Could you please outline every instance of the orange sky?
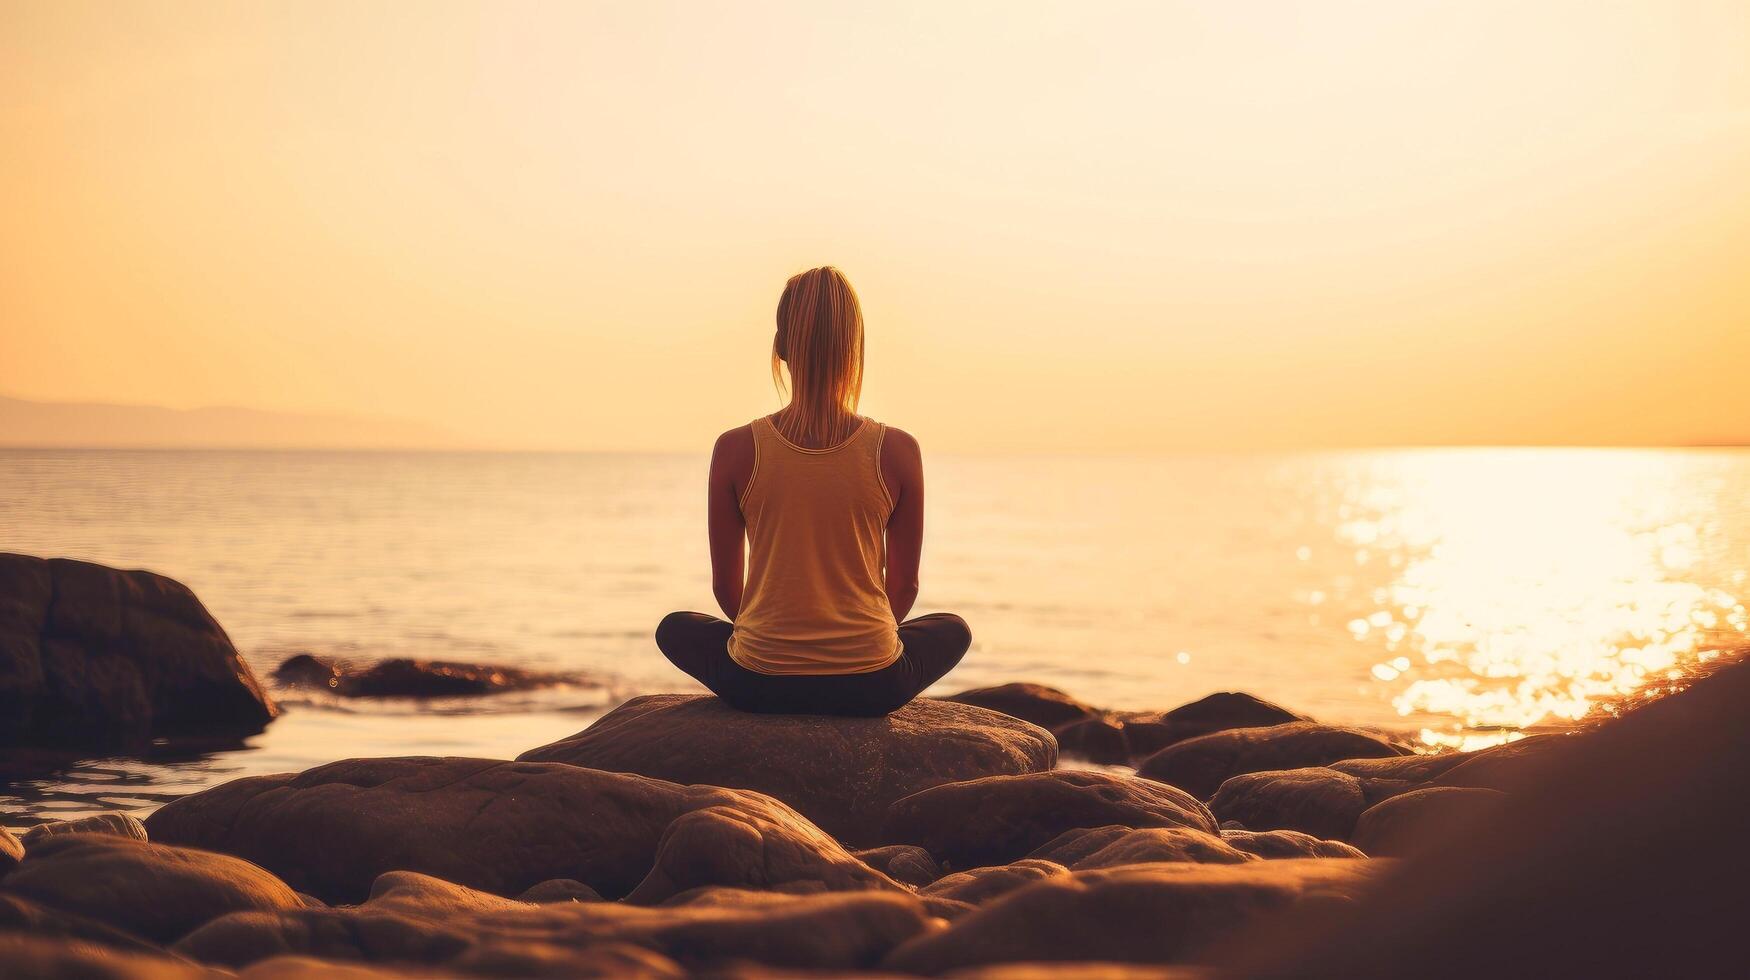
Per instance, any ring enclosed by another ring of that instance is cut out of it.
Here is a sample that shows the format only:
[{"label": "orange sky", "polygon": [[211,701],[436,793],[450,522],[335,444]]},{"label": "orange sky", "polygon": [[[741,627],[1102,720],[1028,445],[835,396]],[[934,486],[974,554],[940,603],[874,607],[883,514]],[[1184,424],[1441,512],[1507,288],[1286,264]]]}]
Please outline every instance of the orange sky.
[{"label": "orange sky", "polygon": [[774,406],[764,361],[778,289],[792,271],[828,261],[845,268],[863,295],[870,333],[865,409],[942,449],[1144,451],[1180,447],[1479,442],[1638,443],[1750,440],[1750,6],[1738,1],[1667,3],[971,4],[86,4],[0,1],[0,395],[34,398],[390,415],[445,426],[472,444],[505,448],[704,449],[716,432]]}]

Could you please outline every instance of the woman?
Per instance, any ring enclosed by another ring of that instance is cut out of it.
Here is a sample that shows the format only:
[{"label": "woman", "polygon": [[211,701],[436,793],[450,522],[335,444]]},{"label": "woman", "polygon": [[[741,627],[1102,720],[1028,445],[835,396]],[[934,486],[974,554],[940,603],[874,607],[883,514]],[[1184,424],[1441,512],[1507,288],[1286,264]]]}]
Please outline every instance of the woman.
[{"label": "woman", "polygon": [[821,267],[791,277],[779,301],[772,359],[773,378],[782,391],[782,364],[789,371],[791,398],[785,409],[719,436],[710,465],[708,517],[714,593],[728,621],[695,612],[672,612],[658,627],[655,640],[667,658],[728,703],[745,711],[879,716],[898,709],[957,665],[970,644],[970,631],[959,616],[937,613],[904,620],[918,595],[924,508],[921,452],[912,436],[856,414],[862,379],[864,340],[861,308],[849,281],[834,267]]}]

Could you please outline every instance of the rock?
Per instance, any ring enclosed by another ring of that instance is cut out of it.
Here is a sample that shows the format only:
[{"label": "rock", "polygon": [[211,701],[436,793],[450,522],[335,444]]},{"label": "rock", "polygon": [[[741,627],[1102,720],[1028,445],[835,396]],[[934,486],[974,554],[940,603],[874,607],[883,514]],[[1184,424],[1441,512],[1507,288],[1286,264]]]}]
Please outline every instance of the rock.
[{"label": "rock", "polygon": [[19,933],[0,933],[0,965],[7,977],[22,980],[32,978],[78,980],[220,980],[228,975],[164,953],[145,949],[126,951],[106,946]]},{"label": "rock", "polygon": [[1294,722],[1267,727],[1225,730],[1180,741],[1148,757],[1137,770],[1141,776],[1175,785],[1202,799],[1208,799],[1230,777],[1260,771],[1321,767],[1340,760],[1403,755],[1406,751],[1374,733],[1307,722]]},{"label": "rock", "polygon": [[1222,821],[1236,821],[1249,830],[1295,830],[1323,839],[1348,839],[1368,802],[1360,778],[1324,767],[1279,771],[1256,772],[1237,775],[1224,781],[1209,803],[1210,810]]},{"label": "rock", "polygon": [[407,974],[394,969],[378,969],[355,964],[344,964],[305,957],[283,956],[260,961],[238,975],[243,980],[407,980]]},{"label": "rock", "polygon": [[573,737],[523,753],[522,761],[557,762],[613,772],[630,772],[683,784],[706,784],[759,791],[781,799],[839,840],[853,846],[877,845],[882,818],[891,803],[924,788],[983,776],[1036,772],[1050,769],[1056,758],[1055,740],[1043,729],[989,710],[931,699],[918,699],[886,717],[869,718],[741,713],[710,696],[659,695],[633,698]]},{"label": "rock", "polygon": [[1172,863],[1075,872],[1019,888],[952,922],[948,929],[918,936],[892,952],[881,964],[887,969],[932,975],[956,969],[1007,961],[1112,961],[1132,963],[1183,963],[1227,934],[1313,895],[1347,895],[1359,892],[1373,875],[1372,862],[1319,859],[1217,864]]},{"label": "rock", "polygon": [[1033,683],[1022,682],[968,690],[947,696],[943,700],[993,710],[1047,729],[1052,729],[1098,715],[1099,711],[1058,689]]},{"label": "rock", "polygon": [[1467,754],[1460,763],[1446,770],[1432,780],[1434,785],[1491,789],[1510,792],[1517,788],[1533,784],[1560,766],[1566,753],[1573,746],[1573,736],[1549,734],[1531,736]]},{"label": "rock", "polygon": [[475,912],[496,911],[516,908],[525,903],[484,892],[411,871],[391,871],[378,876],[364,906],[371,909],[434,917],[445,917]]},{"label": "rock", "polygon": [[1410,855],[1417,847],[1433,844],[1449,846],[1467,833],[1468,829],[1500,806],[1507,795],[1495,790],[1465,787],[1430,786],[1418,789],[1385,800],[1362,813],[1351,839],[1358,848],[1372,856],[1400,857]]},{"label": "rock", "polygon": [[516,897],[518,901],[537,904],[576,902],[598,902],[603,900],[601,895],[589,886],[577,880],[561,878],[548,880],[537,884]]},{"label": "rock", "polygon": [[[340,761],[296,775],[248,777],[176,800],[152,814],[147,823],[154,839],[203,847],[248,858],[283,876],[293,887],[335,904],[363,901],[378,874],[405,869],[501,896],[517,895],[552,877],[572,878],[613,899],[630,894],[648,874],[656,876],[644,896],[699,883],[831,886],[879,878],[789,807],[759,793],[710,787],[687,787],[635,775],[594,771],[561,764],[451,758],[389,758]],[[720,850],[691,873],[676,863],[693,849],[706,846]],[[675,828],[672,841],[664,835],[681,815],[712,808],[725,809]],[[709,874],[733,880],[681,880]]]},{"label": "rock", "polygon": [[[83,915],[45,906],[23,897],[0,890],[0,939],[10,934],[23,933],[38,937],[106,946],[125,951],[160,952],[157,946],[131,933]],[[0,956],[0,965],[4,965],[5,959]]]},{"label": "rock", "polygon": [[303,903],[284,883],[257,866],[227,855],[149,843],[103,834],[69,834],[32,844],[20,866],[5,880],[6,891],[50,907],[95,919],[161,943],[173,941],[201,924],[229,912],[245,910],[272,911],[303,908]]},{"label": "rock", "polygon": [[1243,863],[1257,858],[1227,845],[1220,836],[1188,828],[1130,828],[1112,826],[1094,829],[1069,831],[1043,846],[1031,856],[1059,862],[1074,870],[1086,870],[1136,864],[1179,862],[1206,863]]},{"label": "rock", "polygon": [[753,806],[750,799],[726,805],[706,806],[679,815],[664,831],[650,872],[625,901],[635,904],[653,904],[688,889],[708,885],[781,890],[801,893],[866,890],[904,891],[901,885],[855,858],[830,837],[773,800],[770,807]]},{"label": "rock", "polygon": [[24,849],[22,843],[4,827],[0,827],[0,879],[4,878],[22,859],[24,855]]},{"label": "rock", "polygon": [[[1397,862],[1392,875],[1347,908],[1335,907],[1324,917],[1285,921],[1242,937],[1217,965],[1219,976],[1447,980],[1466,978],[1552,978],[1732,977],[1744,974],[1742,933],[1750,841],[1743,820],[1750,807],[1750,739],[1745,738],[1745,706],[1750,704],[1750,650],[1724,651],[1692,685],[1557,739],[1550,764],[1511,782],[1498,806],[1469,829],[1459,846],[1429,847]],[[1650,685],[1664,689],[1668,678],[1656,676]]]},{"label": "rock", "polygon": [[1230,830],[1224,828],[1221,833],[1222,840],[1235,849],[1267,859],[1314,858],[1360,858],[1368,856],[1360,850],[1342,841],[1323,840],[1298,831],[1284,830],[1264,831]]},{"label": "rock", "polygon": [[854,856],[871,867],[902,883],[918,886],[926,885],[942,877],[942,870],[933,857],[925,849],[911,845],[890,845],[881,847],[852,852]]},{"label": "rock", "polygon": [[649,907],[610,903],[551,904],[435,917],[359,908],[230,915],[207,924],[181,941],[175,950],[201,962],[237,967],[275,956],[289,955],[402,965],[417,972],[572,975],[583,972],[589,956],[607,944],[627,944],[696,968],[740,960],[780,968],[840,971],[869,967],[900,943],[933,927],[920,901],[909,894],[860,892],[802,896],[768,896],[756,902]]},{"label": "rock", "polygon": [[1222,692],[1165,712],[1121,711],[1075,720],[1054,729],[1062,753],[1104,764],[1126,764],[1184,740],[1214,732],[1232,729],[1262,727],[1307,720],[1302,716],[1246,693]]},{"label": "rock", "polygon": [[1437,777],[1453,767],[1466,761],[1473,753],[1447,752],[1433,755],[1410,755],[1342,760],[1330,763],[1327,768],[1361,777],[1397,780],[1412,784],[1419,784]]},{"label": "rock", "polygon": [[1206,970],[1191,966],[1167,966],[1081,961],[1063,962],[1000,963],[954,971],[945,975],[953,980],[1215,980]]},{"label": "rock", "polygon": [[69,746],[140,746],[153,737],[208,733],[249,734],[260,730],[274,717],[276,709],[226,635],[191,591],[178,582],[146,571],[123,571],[80,561],[0,554],[0,743]]},{"label": "rock", "polygon": [[285,686],[321,688],[344,697],[445,697],[472,696],[558,685],[574,680],[570,676],[496,665],[398,658],[386,659],[365,667],[305,653],[286,658],[275,671],[275,679]]},{"label": "rock", "polygon": [[1068,869],[1055,862],[1033,858],[1027,858],[1007,865],[979,868],[946,876],[919,891],[919,895],[979,905],[997,896],[1042,879],[1068,875]]},{"label": "rock", "polygon": [[1126,764],[1131,760],[1132,754],[1123,719],[1109,714],[1072,722],[1055,729],[1054,734],[1058,742],[1061,755],[1079,758],[1101,764]]},{"label": "rock", "polygon": [[951,870],[1006,864],[1024,857],[1068,829],[1114,825],[1130,827],[1187,827],[1214,833],[1217,828],[1211,815],[1199,802],[1174,787],[1145,779],[1092,772],[1059,770],[1045,773],[990,777],[942,785],[902,798],[889,809],[883,833],[888,842],[915,844],[924,848]]},{"label": "rock", "polygon": [[51,822],[37,825],[29,829],[22,838],[23,846],[28,849],[37,843],[59,835],[79,833],[106,834],[141,841],[148,841],[147,829],[139,819],[128,813],[105,813],[72,820]]}]

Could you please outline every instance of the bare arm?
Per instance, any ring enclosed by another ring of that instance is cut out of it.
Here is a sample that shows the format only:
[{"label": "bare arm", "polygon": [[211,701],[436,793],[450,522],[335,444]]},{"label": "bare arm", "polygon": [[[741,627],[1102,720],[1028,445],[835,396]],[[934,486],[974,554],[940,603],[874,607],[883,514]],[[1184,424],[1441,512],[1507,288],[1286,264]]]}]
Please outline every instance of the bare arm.
[{"label": "bare arm", "polygon": [[754,449],[751,428],[743,427],[725,433],[719,437],[713,451],[708,482],[708,531],[714,596],[726,617],[732,621],[738,615],[743,595],[745,572],[745,521],[739,505],[740,495],[752,473]]},{"label": "bare arm", "polygon": [[919,593],[919,572],[924,526],[924,486],[921,450],[915,438],[901,430],[890,428],[886,431],[881,452],[882,477],[894,499],[894,507],[887,524],[887,560],[884,586],[896,620],[904,622]]}]

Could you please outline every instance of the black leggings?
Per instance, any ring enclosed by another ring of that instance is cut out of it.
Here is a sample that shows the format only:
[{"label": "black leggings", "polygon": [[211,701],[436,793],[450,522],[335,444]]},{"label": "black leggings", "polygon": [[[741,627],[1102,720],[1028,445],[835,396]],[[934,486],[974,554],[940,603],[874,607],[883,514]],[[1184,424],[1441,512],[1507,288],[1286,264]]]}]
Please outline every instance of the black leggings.
[{"label": "black leggings", "polygon": [[876,671],[855,674],[775,675],[748,670],[729,657],[727,646],[733,627],[729,622],[698,612],[674,612],[665,617],[656,630],[656,642],[667,659],[733,707],[747,712],[860,716],[881,716],[897,710],[955,667],[967,651],[971,638],[969,628],[959,616],[945,613],[921,615],[898,626],[904,652],[893,664]]}]

